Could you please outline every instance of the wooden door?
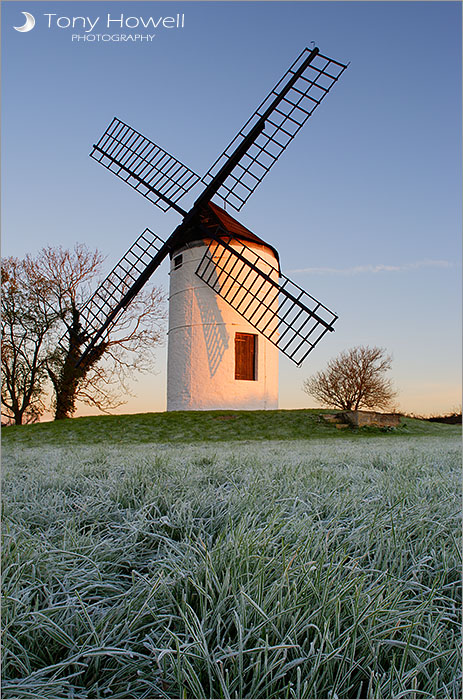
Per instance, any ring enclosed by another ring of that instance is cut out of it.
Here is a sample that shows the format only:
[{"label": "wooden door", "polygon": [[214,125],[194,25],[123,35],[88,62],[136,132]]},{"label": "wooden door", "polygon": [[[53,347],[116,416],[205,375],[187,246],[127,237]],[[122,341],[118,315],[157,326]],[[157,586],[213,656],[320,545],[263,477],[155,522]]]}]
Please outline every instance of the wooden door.
[{"label": "wooden door", "polygon": [[235,333],[235,380],[256,380],[256,335],[247,333]]}]

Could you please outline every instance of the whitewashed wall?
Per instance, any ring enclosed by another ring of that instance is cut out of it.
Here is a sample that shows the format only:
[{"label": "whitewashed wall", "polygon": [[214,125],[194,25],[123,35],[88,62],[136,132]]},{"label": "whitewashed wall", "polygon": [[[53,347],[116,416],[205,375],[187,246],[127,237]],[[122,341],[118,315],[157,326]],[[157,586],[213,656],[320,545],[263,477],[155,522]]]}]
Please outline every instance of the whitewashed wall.
[{"label": "whitewashed wall", "polygon": [[[278,409],[278,349],[261,335],[226,302],[211,290],[195,273],[207,246],[198,242],[191,247],[180,250],[174,255],[182,254],[183,262],[180,268],[174,270],[174,258],[171,262],[170,281],[167,383],[167,410],[258,409]],[[235,336],[237,332],[257,334],[257,380],[235,380]],[[275,268],[277,264],[274,254],[268,247],[246,241],[246,245],[250,247]],[[273,276],[278,279],[276,270]]]}]

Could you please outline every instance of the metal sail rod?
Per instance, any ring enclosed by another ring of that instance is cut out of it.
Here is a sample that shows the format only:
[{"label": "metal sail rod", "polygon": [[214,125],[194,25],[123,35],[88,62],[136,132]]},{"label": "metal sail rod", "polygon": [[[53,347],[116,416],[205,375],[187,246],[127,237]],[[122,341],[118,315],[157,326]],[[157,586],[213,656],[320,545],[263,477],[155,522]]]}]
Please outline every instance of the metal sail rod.
[{"label": "metal sail rod", "polygon": [[90,343],[81,356],[76,366],[78,366],[87,355],[120,311],[126,307],[139,292],[172,249],[183,232],[185,222],[182,222],[175,230],[166,242],[164,243],[143,272],[126,293],[108,316],[102,326],[95,334]]},{"label": "metal sail rod", "polygon": [[117,166],[125,171],[133,178],[137,180],[155,194],[159,198],[165,202],[183,216],[184,216],[188,213],[160,192],[150,185],[145,181],[128,168],[122,164],[116,159],[111,156],[96,145],[94,143],[93,148],[103,154],[107,158],[117,165]]},{"label": "metal sail rod", "polygon": [[237,147],[234,152],[196,201],[194,205],[195,208],[210,200],[217,190],[224,182],[239,161],[263,130],[269,116],[283,99],[311,62],[318,55],[319,51],[318,47],[315,47],[306,59],[259,119],[249,133]]}]

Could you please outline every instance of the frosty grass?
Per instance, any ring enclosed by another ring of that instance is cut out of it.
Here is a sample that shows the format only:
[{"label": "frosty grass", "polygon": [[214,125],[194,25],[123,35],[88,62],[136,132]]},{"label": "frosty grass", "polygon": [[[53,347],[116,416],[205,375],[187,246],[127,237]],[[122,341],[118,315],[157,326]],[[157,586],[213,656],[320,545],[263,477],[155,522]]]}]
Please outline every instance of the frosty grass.
[{"label": "frosty grass", "polygon": [[17,448],[4,455],[3,697],[33,698],[459,698],[460,480],[459,441],[453,438],[406,438],[388,440],[239,443],[190,446],[149,445],[125,447]]}]

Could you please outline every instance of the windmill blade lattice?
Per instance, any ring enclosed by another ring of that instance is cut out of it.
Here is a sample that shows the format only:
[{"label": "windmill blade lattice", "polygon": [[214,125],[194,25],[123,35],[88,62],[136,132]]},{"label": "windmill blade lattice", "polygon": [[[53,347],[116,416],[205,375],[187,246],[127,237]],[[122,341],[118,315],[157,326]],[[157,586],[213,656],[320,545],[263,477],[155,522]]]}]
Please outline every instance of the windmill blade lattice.
[{"label": "windmill blade lattice", "polygon": [[348,66],[307,48],[300,55],[203,178],[207,186],[249,135],[260,119],[265,118],[265,126],[218,189],[216,194],[238,211],[241,209],[267,173],[328,93]]},{"label": "windmill blade lattice", "polygon": [[[195,227],[204,228],[200,213],[216,194],[238,212],[348,66],[320,54],[318,48],[305,49],[204,177],[205,189],[187,212],[177,202],[199,182],[200,177],[164,150],[119,119],[114,118],[89,155],[164,211],[173,207],[184,219],[164,243],[148,229],[136,241],[82,310],[81,315],[85,347],[79,362],[111,326],[166,257],[191,238],[191,230]],[[279,284],[278,271],[274,267],[262,272],[267,263],[249,248],[233,239],[233,247],[229,232],[221,239],[213,232],[206,232],[206,238],[213,239],[197,270],[197,274],[269,340],[299,365],[327,331],[331,331],[336,315],[284,276]],[[241,266],[238,273],[237,260]]]},{"label": "windmill blade lattice", "polygon": [[154,232],[147,227],[108,275],[92,296],[80,310],[80,321],[85,331],[85,341],[81,347],[82,357],[90,347],[92,347],[104,331],[109,331],[117,321],[119,316],[132,297],[125,299],[135,283],[164,243]]},{"label": "windmill blade lattice", "polygon": [[299,366],[327,331],[333,331],[333,323],[338,319],[335,314],[284,275],[279,275],[281,282],[278,282],[278,270],[241,241],[234,239],[212,239],[196,271],[197,275],[216,293],[228,303],[260,333]]},{"label": "windmill blade lattice", "polygon": [[184,195],[199,181],[200,177],[164,150],[119,119],[114,118],[109,126],[91,152],[90,156],[99,162],[164,211],[172,207],[183,214],[187,213],[175,203]]}]

